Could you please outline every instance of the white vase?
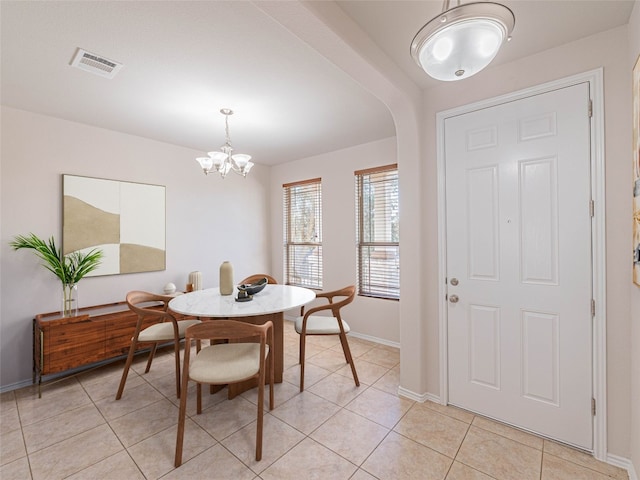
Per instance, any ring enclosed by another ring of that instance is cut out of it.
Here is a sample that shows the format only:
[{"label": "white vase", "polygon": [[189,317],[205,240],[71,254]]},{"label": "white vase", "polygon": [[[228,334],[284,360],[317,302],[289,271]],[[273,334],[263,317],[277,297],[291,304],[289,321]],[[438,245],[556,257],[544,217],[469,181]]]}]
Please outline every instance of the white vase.
[{"label": "white vase", "polygon": [[219,287],[221,295],[232,295],[234,287],[233,276],[233,268],[232,264],[228,261],[224,261],[220,267],[220,276]]},{"label": "white vase", "polygon": [[188,283],[192,284],[193,286],[194,291],[200,290],[203,288],[202,283],[202,273],[198,271],[194,271],[189,274],[189,279]]}]

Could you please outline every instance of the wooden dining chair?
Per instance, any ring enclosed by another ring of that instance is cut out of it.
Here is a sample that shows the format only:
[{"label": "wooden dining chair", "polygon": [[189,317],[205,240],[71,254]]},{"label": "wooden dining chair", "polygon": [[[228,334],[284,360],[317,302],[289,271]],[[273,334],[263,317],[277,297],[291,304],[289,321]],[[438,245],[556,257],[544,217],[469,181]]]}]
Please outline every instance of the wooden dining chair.
[{"label": "wooden dining chair", "polygon": [[[187,391],[189,379],[197,383],[197,415],[202,413],[202,384],[221,385],[237,383],[254,378],[258,379],[257,429],[256,436],[256,461],[262,460],[262,439],[264,408],[264,396],[265,376],[269,371],[269,410],[274,408],[274,356],[272,352],[273,338],[273,324],[270,320],[263,324],[257,325],[231,320],[213,320],[189,327],[186,332],[184,361],[182,380],[182,393]],[[182,464],[182,457],[186,410],[187,394],[184,393],[180,400],[179,419],[175,455],[175,468]],[[196,357],[191,360],[191,347],[193,339],[196,343]],[[201,348],[201,340],[209,340],[211,345]]]},{"label": "wooden dining chair", "polygon": [[[305,313],[305,307],[301,307],[301,316],[295,320],[295,330],[300,336],[299,350],[300,374],[300,391],[304,391],[304,371],[306,335],[338,335],[341,343],[346,362],[350,365],[356,387],[360,385],[356,370],[346,335],[350,330],[348,323],[342,319],[340,309],[354,301],[355,295],[355,286],[349,286],[335,291],[317,293],[315,298],[327,298],[328,304],[311,308]],[[323,316],[314,314],[327,310],[331,310],[332,316]]]},{"label": "wooden dining chair", "polygon": [[270,284],[278,284],[277,280],[271,276],[267,274],[255,274],[246,278],[240,282],[240,285],[246,284],[250,284],[258,281],[264,278],[267,278],[267,283]]},{"label": "wooden dining chair", "polygon": [[185,332],[189,326],[200,323],[198,319],[177,320],[168,310],[168,303],[174,296],[160,295],[142,291],[131,291],[126,296],[126,302],[130,310],[137,314],[137,321],[134,333],[132,337],[128,355],[115,400],[119,400],[122,396],[130,367],[139,344],[151,344],[151,348],[146,366],[145,373],[149,372],[158,344],[173,342],[174,346],[176,377],[176,390],[177,398],[180,398],[180,340],[185,337]]}]

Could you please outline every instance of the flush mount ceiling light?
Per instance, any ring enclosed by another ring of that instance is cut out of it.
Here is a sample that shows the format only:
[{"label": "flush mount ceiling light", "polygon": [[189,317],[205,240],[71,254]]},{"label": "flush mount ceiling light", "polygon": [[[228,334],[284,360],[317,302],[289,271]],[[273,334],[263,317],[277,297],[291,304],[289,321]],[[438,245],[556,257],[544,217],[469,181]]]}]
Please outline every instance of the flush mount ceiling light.
[{"label": "flush mount ceiling light", "polygon": [[515,22],[514,13],[508,8],[498,3],[480,2],[464,4],[449,8],[450,0],[444,0],[442,13],[423,26],[413,39],[410,49],[411,55],[418,65],[429,75],[437,80],[452,81],[468,78],[485,68],[494,58],[505,40],[509,41]]},{"label": "flush mount ceiling light", "polygon": [[251,156],[244,154],[232,154],[233,150],[231,143],[229,132],[228,119],[234,112],[228,108],[224,108],[219,111],[225,116],[225,135],[226,139],[225,144],[221,146],[219,151],[208,152],[208,157],[201,157],[196,159],[206,175],[212,171],[217,171],[223,179],[230,170],[244,177],[248,174],[254,163],[250,161]]}]

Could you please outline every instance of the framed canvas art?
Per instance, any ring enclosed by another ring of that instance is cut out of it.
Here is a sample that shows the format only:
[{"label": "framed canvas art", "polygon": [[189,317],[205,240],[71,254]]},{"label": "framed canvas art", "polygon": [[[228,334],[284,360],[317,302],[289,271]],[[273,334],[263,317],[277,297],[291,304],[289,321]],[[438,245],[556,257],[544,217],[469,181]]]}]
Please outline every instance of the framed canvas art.
[{"label": "framed canvas art", "polygon": [[69,175],[63,175],[63,254],[68,254],[74,251],[88,251],[96,247],[103,251],[104,256],[101,266],[87,276],[96,276],[165,270],[166,265],[165,226],[165,186],[153,185]]},{"label": "framed canvas art", "polygon": [[633,159],[633,282],[640,287],[640,56],[639,56],[633,69],[632,83],[633,111],[632,137]]}]

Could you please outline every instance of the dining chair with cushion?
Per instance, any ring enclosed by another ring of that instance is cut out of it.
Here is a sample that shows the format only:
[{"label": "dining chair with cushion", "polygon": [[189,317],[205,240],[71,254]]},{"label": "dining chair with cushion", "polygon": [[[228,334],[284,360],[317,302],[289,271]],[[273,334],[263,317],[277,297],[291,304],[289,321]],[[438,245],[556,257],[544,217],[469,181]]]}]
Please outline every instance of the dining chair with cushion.
[{"label": "dining chair with cushion", "polygon": [[[301,316],[295,320],[295,330],[300,336],[299,350],[300,374],[300,391],[304,391],[304,372],[306,335],[338,335],[341,343],[346,362],[350,365],[356,387],[360,385],[353,359],[349,346],[346,335],[350,330],[348,323],[341,316],[341,308],[353,302],[355,295],[355,286],[349,286],[335,291],[317,293],[315,298],[326,298],[329,303],[324,305],[311,308],[305,313],[305,307],[301,307]],[[332,316],[314,315],[330,309]]]},{"label": "dining chair with cushion", "polygon": [[[256,461],[262,460],[262,435],[263,429],[265,377],[269,371],[269,410],[274,408],[274,356],[270,347],[273,343],[273,323],[270,321],[257,325],[231,320],[214,320],[187,328],[185,340],[185,350],[181,391],[187,392],[189,379],[197,383],[197,415],[202,413],[202,384],[217,385],[225,385],[242,382],[254,378],[258,379],[257,428],[256,435]],[[185,425],[187,394],[183,393],[180,402],[179,417],[175,455],[175,467],[181,466]],[[191,360],[191,347],[193,339],[196,343],[195,357]],[[211,345],[201,348],[201,340],[209,340]]]},{"label": "dining chair with cushion", "polygon": [[116,397],[118,401],[122,396],[130,367],[139,344],[152,344],[146,366],[145,373],[149,372],[158,344],[173,342],[175,355],[176,381],[176,388],[177,398],[180,398],[180,340],[184,338],[187,327],[200,323],[200,320],[192,319],[178,320],[168,310],[168,303],[174,296],[161,295],[142,291],[131,291],[126,296],[126,302],[130,310],[137,314],[137,321]]},{"label": "dining chair with cushion", "polygon": [[268,285],[269,284],[278,284],[278,283],[275,278],[269,275],[265,274],[255,274],[246,278],[240,282],[240,285],[246,284],[250,284],[258,281],[266,277]]}]

